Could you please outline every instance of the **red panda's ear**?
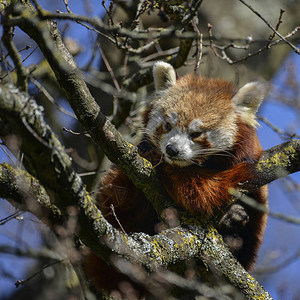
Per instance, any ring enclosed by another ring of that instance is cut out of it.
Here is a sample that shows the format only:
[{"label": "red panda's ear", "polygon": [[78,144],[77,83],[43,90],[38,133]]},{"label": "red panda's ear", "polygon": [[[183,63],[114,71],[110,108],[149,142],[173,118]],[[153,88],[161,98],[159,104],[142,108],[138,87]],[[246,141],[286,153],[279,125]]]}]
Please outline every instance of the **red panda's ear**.
[{"label": "red panda's ear", "polygon": [[267,92],[267,85],[261,82],[250,82],[245,85],[241,88],[237,92],[232,99],[232,102],[235,110],[241,117],[244,122],[254,127],[257,124],[256,119],[256,114]]},{"label": "red panda's ear", "polygon": [[156,91],[160,91],[168,88],[176,83],[176,73],[174,69],[170,64],[161,61],[157,61],[153,67],[153,76],[155,88]]}]

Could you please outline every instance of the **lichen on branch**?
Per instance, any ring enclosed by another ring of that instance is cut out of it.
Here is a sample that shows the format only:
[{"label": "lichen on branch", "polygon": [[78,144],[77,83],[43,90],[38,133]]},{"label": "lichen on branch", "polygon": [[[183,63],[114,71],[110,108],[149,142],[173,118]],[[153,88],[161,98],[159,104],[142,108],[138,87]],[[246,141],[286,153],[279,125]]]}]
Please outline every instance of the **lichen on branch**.
[{"label": "lichen on branch", "polygon": [[[265,299],[270,299],[269,295],[240,267],[224,245],[220,237],[214,229],[207,225],[207,229],[202,228],[201,224],[175,228],[171,229],[152,237],[142,234],[126,235],[116,230],[109,224],[105,220],[95,205],[92,198],[85,189],[79,176],[72,169],[71,162],[60,143],[43,120],[42,111],[27,94],[23,94],[11,87],[2,86],[0,93],[0,116],[11,123],[15,131],[22,135],[24,142],[22,149],[25,155],[25,164],[28,170],[37,177],[46,189],[53,191],[60,210],[64,213],[66,206],[71,205],[78,207],[78,218],[81,228],[80,237],[96,254],[107,259],[112,249],[118,253],[136,261],[151,269],[166,267],[191,257],[203,260],[241,289],[246,296],[247,290],[255,289],[253,297],[265,296]],[[57,79],[80,122],[90,134],[95,142],[100,145],[110,159],[121,167],[137,186],[144,190],[151,202],[159,213],[172,204],[163,190],[150,163],[139,156],[136,148],[124,139],[102,113],[89,91],[72,57],[64,45],[55,23],[45,20],[52,17],[44,15],[42,11],[37,12],[22,6],[12,8],[12,19],[8,15],[4,22],[18,26],[35,40],[55,73]],[[299,170],[299,159],[295,151],[285,150],[279,155],[279,148],[264,155],[257,167],[259,180],[251,184],[256,188],[279,177],[278,171],[274,171],[279,166],[287,172],[294,172]],[[100,237],[105,237],[105,248],[99,241]],[[198,224],[196,219],[190,219],[191,223]],[[293,162],[295,167],[290,167]]]},{"label": "lichen on branch", "polygon": [[[30,170],[35,165],[33,169],[37,177],[45,187],[55,191],[56,197],[56,204],[61,211],[65,212],[66,206],[71,205],[78,207],[78,218],[80,229],[79,235],[82,241],[107,262],[112,249],[116,252],[152,270],[162,267],[168,267],[192,257],[204,260],[208,265],[212,264],[215,270],[227,277],[231,282],[237,286],[241,278],[224,271],[230,270],[238,264],[224,244],[222,239],[212,227],[205,229],[200,226],[190,225],[185,228],[177,227],[166,231],[152,237],[141,233],[130,236],[115,229],[107,223],[82,184],[81,179],[73,170],[70,162],[58,140],[44,121],[40,109],[28,95],[20,92],[12,86],[2,85],[0,91],[0,116],[11,123],[13,129],[23,137],[23,150],[25,157],[32,164],[27,166]],[[259,284],[252,279],[251,283],[258,295],[268,295]],[[234,273],[245,278],[243,282],[247,283],[249,280],[247,272],[240,266],[240,271]],[[249,289],[246,283],[241,289],[242,293],[247,293]],[[42,166],[36,167],[39,162]],[[46,163],[47,167],[42,164]]]}]

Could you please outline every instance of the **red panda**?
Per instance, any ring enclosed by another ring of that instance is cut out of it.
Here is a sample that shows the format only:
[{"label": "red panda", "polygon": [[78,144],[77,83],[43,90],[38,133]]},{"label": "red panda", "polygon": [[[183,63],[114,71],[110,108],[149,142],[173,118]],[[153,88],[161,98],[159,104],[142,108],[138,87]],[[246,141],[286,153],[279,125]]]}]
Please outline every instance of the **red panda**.
[{"label": "red panda", "polygon": [[[149,109],[145,116],[145,136],[139,146],[140,155],[151,161],[156,167],[162,183],[167,192],[174,202],[194,215],[201,217],[211,217],[215,214],[223,213],[219,225],[219,231],[232,252],[244,267],[248,270],[253,266],[261,243],[266,223],[266,215],[261,212],[242,203],[233,204],[228,208],[232,200],[229,187],[238,188],[240,184],[255,176],[255,164],[262,155],[262,150],[256,134],[256,113],[264,97],[265,89],[262,83],[250,82],[238,90],[232,83],[219,79],[210,79],[192,74],[188,74],[177,80],[175,71],[171,65],[163,62],[157,62],[153,69],[154,84],[156,90]],[[154,233],[154,226],[158,221],[154,210],[145,198],[143,192],[136,188],[126,175],[117,167],[113,167],[103,179],[97,195],[97,203],[109,222],[118,227],[120,226],[111,212],[110,204],[113,204],[117,218],[126,232],[139,232]],[[87,268],[90,277],[94,278],[97,287],[108,289],[117,288],[120,277],[113,275],[109,277],[108,267],[103,263],[95,263],[95,257],[88,258]],[[248,194],[260,203],[267,205],[267,191],[265,186]],[[105,274],[101,278],[98,274]]]}]

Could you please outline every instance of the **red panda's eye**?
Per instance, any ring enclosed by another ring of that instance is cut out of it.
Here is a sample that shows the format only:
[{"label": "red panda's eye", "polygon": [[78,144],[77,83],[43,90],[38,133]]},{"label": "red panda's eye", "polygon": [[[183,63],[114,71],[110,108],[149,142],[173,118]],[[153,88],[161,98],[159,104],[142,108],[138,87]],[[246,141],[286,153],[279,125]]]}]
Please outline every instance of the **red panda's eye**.
[{"label": "red panda's eye", "polygon": [[190,137],[194,139],[195,138],[199,137],[201,134],[201,132],[194,132],[190,134]]},{"label": "red panda's eye", "polygon": [[171,124],[168,122],[166,122],[164,128],[168,133],[172,128]]}]

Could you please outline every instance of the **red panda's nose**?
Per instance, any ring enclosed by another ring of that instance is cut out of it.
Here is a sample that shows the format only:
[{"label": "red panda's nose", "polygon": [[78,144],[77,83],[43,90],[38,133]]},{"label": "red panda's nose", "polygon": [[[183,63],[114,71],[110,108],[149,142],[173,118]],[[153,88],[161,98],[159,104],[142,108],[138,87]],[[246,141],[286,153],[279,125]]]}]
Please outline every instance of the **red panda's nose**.
[{"label": "red panda's nose", "polygon": [[169,156],[173,157],[178,155],[179,151],[176,146],[172,145],[173,144],[168,144],[166,147],[166,152]]}]

